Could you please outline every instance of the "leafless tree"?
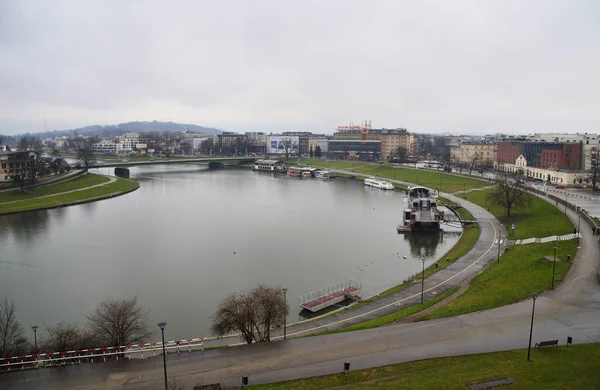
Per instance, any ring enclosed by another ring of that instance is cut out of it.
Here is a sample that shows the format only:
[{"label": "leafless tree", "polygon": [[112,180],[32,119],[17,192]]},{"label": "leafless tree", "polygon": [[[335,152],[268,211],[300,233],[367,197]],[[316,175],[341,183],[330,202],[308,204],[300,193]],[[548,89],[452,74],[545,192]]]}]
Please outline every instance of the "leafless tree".
[{"label": "leafless tree", "polygon": [[469,155],[467,159],[467,163],[468,167],[469,175],[472,175],[472,172],[474,168],[478,165],[481,160],[477,154],[476,151],[473,155]]},{"label": "leafless tree", "polygon": [[23,335],[23,328],[16,318],[16,309],[13,301],[9,301],[6,297],[0,303],[0,357],[9,356],[22,352],[23,346],[27,342]]},{"label": "leafless tree", "polygon": [[65,351],[77,349],[82,349],[97,346],[95,338],[90,332],[80,327],[76,324],[70,324],[61,322],[53,327],[46,326],[46,331],[48,335],[41,341],[42,348],[45,350],[54,351]]},{"label": "leafless tree", "polygon": [[219,337],[234,331],[240,331],[243,338],[247,343],[269,341],[271,328],[282,325],[289,311],[288,305],[284,300],[282,289],[277,287],[271,287],[262,284],[247,292],[239,294],[232,294],[220,303],[216,312],[213,316],[211,331]]},{"label": "leafless tree", "polygon": [[289,159],[290,157],[293,153],[298,148],[298,144],[294,142],[293,138],[289,137],[282,137],[278,145],[278,149],[284,153],[285,157],[285,159]]},{"label": "leafless tree", "polygon": [[497,186],[491,191],[488,194],[488,198],[491,203],[505,208],[505,216],[510,217],[512,211],[531,204],[532,200],[528,192],[523,189],[514,175],[506,174],[497,175],[496,182]]},{"label": "leafless tree", "polygon": [[99,341],[107,345],[121,346],[136,343],[144,342],[150,335],[147,323],[147,316],[149,312],[138,302],[136,297],[122,300],[114,299],[107,299],[99,303],[93,314],[87,316],[90,331],[98,337]]},{"label": "leafless tree", "polygon": [[89,138],[82,138],[80,137],[75,140],[75,149],[77,154],[77,158],[83,165],[86,171],[93,165],[95,161],[91,146],[94,140]]}]

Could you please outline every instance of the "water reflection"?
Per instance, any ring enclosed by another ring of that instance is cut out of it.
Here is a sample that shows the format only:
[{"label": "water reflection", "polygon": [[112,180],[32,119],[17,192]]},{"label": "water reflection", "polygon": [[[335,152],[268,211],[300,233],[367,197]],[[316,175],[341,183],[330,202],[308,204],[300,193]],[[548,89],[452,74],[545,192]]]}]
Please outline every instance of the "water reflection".
[{"label": "water reflection", "polygon": [[[36,239],[44,236],[49,229],[51,223],[50,210],[41,210],[32,212],[15,214],[4,216],[0,216],[0,245],[8,244],[7,242],[14,239],[19,245],[28,245]],[[62,214],[59,214],[59,220],[62,220]]]}]

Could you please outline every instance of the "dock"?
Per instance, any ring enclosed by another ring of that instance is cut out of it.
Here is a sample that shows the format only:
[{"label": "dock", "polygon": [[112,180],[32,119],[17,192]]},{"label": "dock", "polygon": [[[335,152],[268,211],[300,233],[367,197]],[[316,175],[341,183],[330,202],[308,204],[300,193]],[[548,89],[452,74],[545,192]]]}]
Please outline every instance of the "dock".
[{"label": "dock", "polygon": [[352,279],[321,289],[315,292],[310,292],[298,297],[299,306],[312,312],[316,312],[341,302],[348,298],[354,298],[359,295],[362,287],[362,283]]}]

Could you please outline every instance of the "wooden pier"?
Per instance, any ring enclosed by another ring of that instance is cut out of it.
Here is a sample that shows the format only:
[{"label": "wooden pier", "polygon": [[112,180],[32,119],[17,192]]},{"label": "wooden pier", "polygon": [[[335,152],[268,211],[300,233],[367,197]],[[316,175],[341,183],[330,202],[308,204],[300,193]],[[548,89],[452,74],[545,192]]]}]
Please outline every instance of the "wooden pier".
[{"label": "wooden pier", "polygon": [[362,284],[355,280],[351,279],[332,286],[327,287],[314,292],[310,292],[299,297],[298,298],[299,306],[312,312],[316,312],[325,308],[341,302],[350,297],[359,296],[362,286]]}]

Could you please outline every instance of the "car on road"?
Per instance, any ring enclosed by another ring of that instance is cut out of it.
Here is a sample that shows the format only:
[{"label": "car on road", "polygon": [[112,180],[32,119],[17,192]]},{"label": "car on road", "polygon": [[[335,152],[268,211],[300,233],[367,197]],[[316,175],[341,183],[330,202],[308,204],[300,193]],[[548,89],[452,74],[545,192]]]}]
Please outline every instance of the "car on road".
[{"label": "car on road", "polygon": [[565,186],[563,185],[558,185],[554,188],[559,189],[565,189]]}]

